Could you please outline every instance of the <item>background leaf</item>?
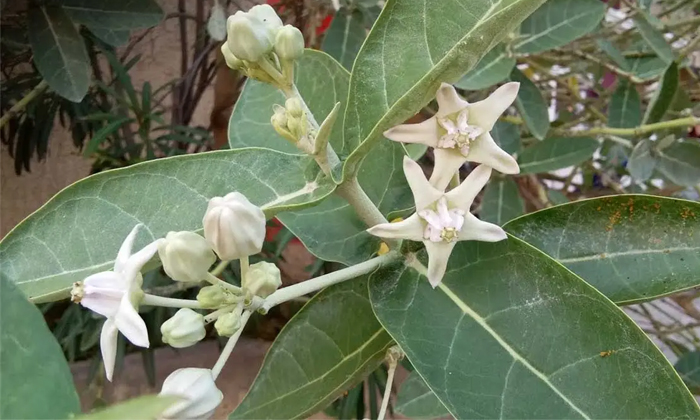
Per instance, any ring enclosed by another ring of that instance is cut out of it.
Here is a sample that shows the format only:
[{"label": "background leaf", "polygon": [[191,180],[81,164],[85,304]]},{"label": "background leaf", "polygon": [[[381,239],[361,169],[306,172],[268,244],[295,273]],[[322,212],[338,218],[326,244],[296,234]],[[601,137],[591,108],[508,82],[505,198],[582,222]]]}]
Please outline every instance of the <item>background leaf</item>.
[{"label": "background leaf", "polygon": [[170,396],[165,397],[156,395],[147,395],[131,399],[78,417],[75,420],[115,420],[132,419],[155,420],[174,403],[178,401],[178,398]]},{"label": "background leaf", "polygon": [[627,164],[627,168],[629,172],[636,180],[645,181],[649,179],[652,175],[657,163],[657,158],[651,154],[651,142],[645,139],[639,142],[634,148],[630,156]]},{"label": "background leaf", "polygon": [[625,304],[649,300],[700,284],[700,218],[700,203],[682,200],[641,195],[621,195],[579,201],[547,209],[526,215],[510,222],[504,227],[508,232],[532,244],[560,262],[618,304]]},{"label": "background leaf", "polygon": [[0,390],[0,419],[47,419],[68,418],[76,413],[80,413],[80,404],[71,373],[62,351],[46,324],[41,313],[12,283],[5,279],[0,279],[0,317],[3,321],[0,337],[0,375],[2,379]]},{"label": "background leaf", "polygon": [[626,80],[621,79],[610,101],[608,112],[608,126],[619,128],[627,128],[636,127],[641,124],[641,101],[635,85]]},{"label": "background leaf", "polygon": [[430,419],[449,416],[449,412],[442,404],[429,387],[425,383],[418,373],[412,372],[402,384],[397,396],[395,410],[400,414],[409,418],[422,419]]},{"label": "background leaf", "polygon": [[520,133],[518,127],[514,124],[499,120],[495,124],[491,132],[492,135],[497,144],[505,151],[510,154],[519,153],[521,149],[521,142]]},{"label": "background leaf", "polygon": [[493,179],[489,182],[485,189],[481,204],[481,210],[479,214],[481,219],[499,225],[499,226],[523,214],[525,210],[523,201],[519,193],[518,186],[512,178],[508,177]]},{"label": "background leaf", "polygon": [[503,81],[507,79],[516,63],[515,57],[508,57],[504,44],[500,44],[487,53],[478,63],[474,68],[462,77],[459,81],[455,83],[456,87],[466,90],[479,90],[487,88]]},{"label": "background leaf", "polygon": [[197,231],[202,229],[202,221],[209,198],[235,191],[241,192],[252,202],[264,208],[269,216],[277,211],[293,209],[314,204],[332,192],[334,187],[330,181],[317,179],[317,164],[305,156],[291,155],[267,149],[251,148],[204,153],[161,159],[93,175],[66,188],[4,237],[0,245],[0,277],[14,281],[26,295],[38,301],[55,300],[66,296],[71,284],[93,273],[110,269],[120,245],[130,230],[139,222],[145,225],[135,244],[137,249],[171,231],[186,230]]},{"label": "background leaf", "polygon": [[363,277],[326,288],[307,303],[285,326],[266,355],[263,365],[249,392],[229,418],[234,419],[283,419],[304,418],[319,411],[353,385],[361,381],[366,375],[379,366],[392,342],[373,314],[367,294],[367,278]]},{"label": "background leaf", "polygon": [[398,263],[379,270],[370,276],[370,297],[378,319],[405,352],[416,370],[455,418],[621,418],[698,417],[700,408],[664,356],[630,318],[596,290],[544,254],[516,238],[510,237],[498,243],[459,242],[452,254],[443,283],[434,290],[424,276],[405,264]]},{"label": "background leaf", "polygon": [[515,43],[514,48],[518,53],[537,53],[563,46],[594,30],[604,17],[606,8],[604,3],[598,0],[549,0],[522,22],[520,34],[523,39]]},{"label": "background leaf", "polygon": [[73,102],[80,102],[87,92],[91,77],[87,52],[82,38],[71,20],[61,7],[54,6],[42,6],[38,7],[30,7],[27,14],[28,34],[33,53],[34,62],[39,72],[53,90],[60,95]]},{"label": "background leaf", "polygon": [[109,45],[114,47],[118,47],[123,45],[127,43],[130,37],[130,31],[126,30],[116,30],[108,29],[97,27],[89,28],[90,32],[102,41]]},{"label": "background leaf", "polygon": [[675,367],[680,376],[689,388],[696,391],[700,390],[700,351],[692,351],[681,355],[675,365]]},{"label": "background leaf", "polygon": [[660,172],[674,183],[681,186],[694,187],[700,180],[700,144],[695,140],[685,140],[674,144],[659,151],[659,158],[657,168]]},{"label": "background leaf", "polygon": [[661,85],[657,88],[653,98],[650,102],[644,117],[644,124],[651,124],[660,121],[668,110],[672,103],[678,89],[680,76],[678,66],[675,62],[672,62],[666,70],[661,81]]},{"label": "background leaf", "polygon": [[571,166],[580,164],[591,158],[593,154],[599,146],[598,141],[592,138],[584,137],[578,138],[549,138],[523,150],[518,159],[522,174],[547,172]]},{"label": "background leaf", "polygon": [[550,126],[548,111],[548,107],[540,91],[535,84],[520,71],[514,67],[510,76],[510,80],[520,83],[519,91],[515,101],[516,108],[523,119],[526,126],[533,136],[540,140],[545,138]]},{"label": "background leaf", "polygon": [[367,31],[365,28],[363,12],[358,9],[351,11],[345,7],[341,7],[336,13],[330,26],[326,32],[321,48],[340,63],[348,70],[352,69],[353,63],[366,36]]},{"label": "background leaf", "polygon": [[118,1],[106,0],[62,0],[61,5],[76,23],[84,24],[89,28],[100,28],[121,31],[150,27],[158,24],[163,18],[163,12],[156,2],[152,0],[122,0]]},{"label": "background leaf", "polygon": [[662,33],[653,26],[650,21],[650,17],[648,13],[644,11],[640,11],[633,19],[636,27],[642,37],[657,55],[662,60],[667,64],[671,64],[675,59],[675,54],[671,47],[665,39]]}]

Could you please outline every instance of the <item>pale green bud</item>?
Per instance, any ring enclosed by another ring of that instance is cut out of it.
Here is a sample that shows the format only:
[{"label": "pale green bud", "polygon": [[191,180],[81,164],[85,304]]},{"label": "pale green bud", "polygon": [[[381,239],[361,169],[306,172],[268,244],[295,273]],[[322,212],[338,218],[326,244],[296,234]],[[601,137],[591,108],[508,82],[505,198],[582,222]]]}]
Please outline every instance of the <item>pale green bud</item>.
[{"label": "pale green bud", "polygon": [[287,130],[287,125],[288,119],[286,113],[284,109],[278,110],[280,109],[276,109],[272,117],[271,118],[271,122],[273,126],[277,129],[277,127]]},{"label": "pale green bud", "polygon": [[221,316],[217,319],[214,326],[217,332],[220,336],[224,336],[229,337],[236,333],[241,327],[241,323],[240,321],[241,315],[240,311],[233,311],[235,312],[228,313]]},{"label": "pale green bud", "polygon": [[174,280],[185,282],[197,282],[207,277],[208,270],[216,260],[216,256],[205,239],[199,235],[192,232],[184,231],[179,232],[169,232],[163,241],[158,242],[158,252],[166,274]]},{"label": "pale green bud", "polygon": [[275,36],[279,29],[283,27],[283,22],[272,7],[266,3],[261,5],[257,5],[251,8],[248,12],[248,14],[256,17],[261,21],[262,21],[268,31],[271,40],[275,40]]},{"label": "pale green bud", "polygon": [[228,44],[228,40],[222,44],[221,49],[222,54],[228,67],[235,70],[242,69],[244,65],[243,61],[237,58],[231,51]]},{"label": "pale green bud", "polygon": [[261,251],[266,231],[266,223],[265,216],[262,210],[253,204],[241,193],[235,192],[228,194],[224,197],[215,197],[210,200],[207,210],[203,219],[204,236],[209,244],[220,258],[227,261],[256,254]]},{"label": "pale green bud", "polygon": [[292,98],[287,99],[285,103],[285,107],[288,113],[293,117],[297,118],[301,118],[304,113],[303,106],[299,98],[295,97],[290,97]]},{"label": "pale green bud", "polygon": [[188,308],[181,308],[176,314],[161,325],[162,341],[171,346],[177,348],[182,348],[192,346],[205,337],[206,333],[204,326],[204,321],[203,316]]},{"label": "pale green bud", "polygon": [[197,296],[197,300],[203,308],[211,309],[220,307],[226,300],[226,295],[222,287],[216,285],[212,285],[201,288]]},{"label": "pale green bud", "polygon": [[303,35],[299,29],[291,25],[285,25],[276,33],[274,48],[275,53],[283,60],[295,60],[301,57],[304,51],[304,39]]},{"label": "pale green bud", "polygon": [[240,59],[254,62],[259,60],[264,55],[272,51],[272,43],[269,36],[268,29],[262,21],[255,16],[240,11],[229,17],[227,21],[227,30],[228,36],[227,40],[230,50],[236,57]]},{"label": "pale green bud", "polygon": [[242,288],[254,295],[265,298],[277,290],[282,285],[280,271],[275,264],[264,262],[260,262],[250,266],[248,271],[242,281]]},{"label": "pale green bud", "polygon": [[299,119],[295,118],[289,118],[287,121],[287,126],[289,130],[292,134],[294,138],[298,140],[301,136],[301,122]]}]

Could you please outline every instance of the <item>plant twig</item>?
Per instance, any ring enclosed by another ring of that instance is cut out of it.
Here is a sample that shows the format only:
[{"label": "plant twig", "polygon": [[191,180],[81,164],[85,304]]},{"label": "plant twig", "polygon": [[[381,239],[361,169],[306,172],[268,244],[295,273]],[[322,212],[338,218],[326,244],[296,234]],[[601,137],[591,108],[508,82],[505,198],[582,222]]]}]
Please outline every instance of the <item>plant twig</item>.
[{"label": "plant twig", "polygon": [[639,126],[634,128],[616,128],[604,126],[602,127],[595,127],[587,130],[569,131],[565,131],[561,132],[557,130],[556,133],[566,137],[583,137],[599,135],[632,136],[639,136],[659,130],[692,126],[700,124],[700,118],[692,116],[688,117]]},{"label": "plant twig", "polygon": [[0,119],[0,130],[16,115],[20,113],[25,109],[28,104],[38,96],[48,87],[48,83],[44,80],[43,80],[38,84],[28,93],[10,108]]}]

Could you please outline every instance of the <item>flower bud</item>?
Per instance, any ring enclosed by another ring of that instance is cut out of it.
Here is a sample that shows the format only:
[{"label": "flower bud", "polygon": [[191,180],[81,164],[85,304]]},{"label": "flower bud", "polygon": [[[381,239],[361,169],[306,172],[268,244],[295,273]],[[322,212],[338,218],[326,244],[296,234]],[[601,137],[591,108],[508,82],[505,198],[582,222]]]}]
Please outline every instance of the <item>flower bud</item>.
[{"label": "flower bud", "polygon": [[183,368],[175,371],[166,378],[159,395],[175,396],[184,399],[170,407],[161,416],[166,419],[209,419],[223,399],[223,394],[216,386],[211,370],[198,368]]},{"label": "flower bud", "polygon": [[177,348],[182,348],[192,346],[205,337],[206,333],[204,326],[204,321],[203,316],[188,308],[182,308],[176,312],[176,314],[161,325],[162,341],[171,346]]},{"label": "flower bud", "polygon": [[188,282],[197,282],[206,278],[208,270],[217,259],[211,248],[205,239],[196,233],[185,231],[180,232],[170,232],[166,235],[165,240],[159,242],[158,247],[159,256],[163,264],[164,270],[168,276],[177,281]]},{"label": "flower bud", "polygon": [[212,285],[201,288],[198,294],[196,299],[200,304],[202,308],[209,309],[217,308],[221,306],[226,300],[226,295],[222,287],[216,285]]},{"label": "flower bud", "polygon": [[268,29],[260,19],[253,15],[240,11],[229,17],[227,21],[227,30],[228,36],[227,40],[230,50],[236,57],[240,59],[254,62],[259,60],[263,55],[269,53],[272,49],[272,43],[269,36]]},{"label": "flower bud", "polygon": [[288,113],[293,117],[297,118],[301,118],[304,114],[303,106],[299,98],[295,97],[291,97],[285,101],[285,107]]},{"label": "flower bud", "polygon": [[262,21],[268,31],[271,40],[275,40],[275,36],[279,29],[283,27],[283,22],[272,7],[267,4],[253,6],[248,12],[248,14],[257,17],[261,21]]},{"label": "flower bud", "polygon": [[204,231],[204,236],[217,255],[223,260],[232,260],[252,255],[261,251],[266,231],[265,215],[260,208],[250,203],[246,197],[239,192],[228,193],[225,197],[215,197],[210,200],[207,210],[203,219]]},{"label": "flower bud", "polygon": [[280,271],[275,264],[264,262],[260,262],[250,266],[248,271],[242,281],[242,288],[253,294],[263,298],[265,298],[277,290],[282,285]]},{"label": "flower bud", "polygon": [[219,317],[215,322],[214,326],[218,334],[223,337],[229,337],[235,334],[241,327],[241,320],[240,322],[241,315],[241,311],[233,311],[233,312],[225,314]]},{"label": "flower bud", "polygon": [[237,58],[231,51],[228,42],[228,40],[221,45],[221,51],[227,66],[230,68],[235,70],[242,69],[244,65],[243,61]]},{"label": "flower bud", "polygon": [[283,60],[295,60],[301,57],[304,51],[304,40],[303,35],[299,29],[291,25],[285,25],[276,33],[274,48],[275,53]]},{"label": "flower bud", "polygon": [[287,129],[287,125],[288,119],[286,113],[283,109],[276,109],[271,118],[271,123],[275,128],[279,127],[285,130]]}]

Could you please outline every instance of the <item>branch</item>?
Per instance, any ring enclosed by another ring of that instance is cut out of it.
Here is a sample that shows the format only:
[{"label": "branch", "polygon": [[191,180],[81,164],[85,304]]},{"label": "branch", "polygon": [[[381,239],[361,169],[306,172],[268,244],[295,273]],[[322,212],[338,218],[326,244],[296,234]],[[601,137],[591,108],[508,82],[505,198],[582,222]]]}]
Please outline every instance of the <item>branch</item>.
[{"label": "branch", "polygon": [[598,127],[586,130],[574,131],[566,131],[564,132],[556,131],[557,134],[567,137],[581,137],[610,134],[620,136],[638,136],[656,131],[658,130],[694,126],[700,124],[700,118],[691,116],[688,117],[639,126],[634,128],[626,128]]},{"label": "branch", "polygon": [[6,112],[0,119],[0,130],[16,115],[20,113],[25,109],[28,104],[38,96],[48,87],[48,83],[44,80],[43,80],[38,84],[26,95],[21,99]]}]

